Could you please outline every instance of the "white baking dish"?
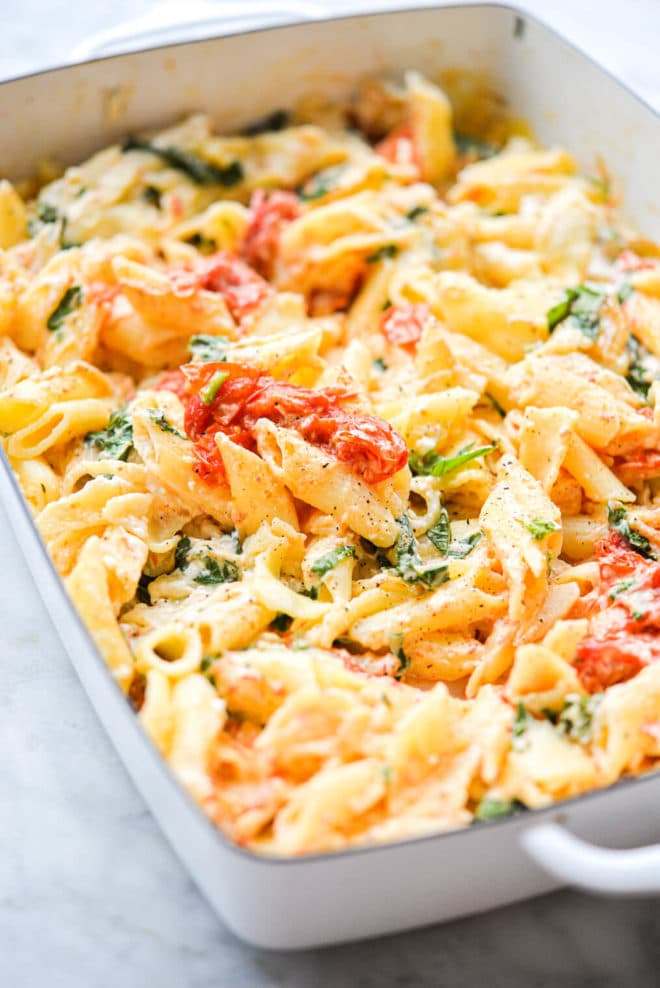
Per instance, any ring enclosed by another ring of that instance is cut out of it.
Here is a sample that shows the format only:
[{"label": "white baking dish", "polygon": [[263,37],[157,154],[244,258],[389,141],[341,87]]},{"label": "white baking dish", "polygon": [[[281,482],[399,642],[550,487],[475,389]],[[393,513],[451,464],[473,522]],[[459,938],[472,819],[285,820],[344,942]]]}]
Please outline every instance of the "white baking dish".
[{"label": "white baking dish", "polygon": [[[482,68],[514,112],[530,120],[543,143],[562,143],[587,165],[599,152],[622,182],[627,212],[648,234],[660,236],[656,166],[660,153],[660,119],[619,83],[543,25],[510,7],[480,5],[378,14],[283,27],[129,54],[33,75],[0,85],[0,116],[3,126],[0,172],[11,177],[28,174],[45,154],[72,162],[130,131],[167,122],[188,109],[211,111],[220,128],[232,129],[276,107],[289,105],[310,89],[335,98],[346,94],[360,75],[398,73],[410,66],[432,75],[444,67]],[[464,830],[394,844],[290,860],[264,859],[228,843],[180,788],[144,734],[71,605],[44,548],[4,458],[0,467],[0,496],[9,513],[39,587],[79,675],[113,741],[163,829],[205,895],[234,932],[253,943],[272,948],[306,947],[397,931],[485,909],[542,892],[568,881],[602,893],[660,892],[660,845],[629,850],[605,850],[582,841],[624,849],[659,837],[660,775],[633,780],[538,811]]]}]

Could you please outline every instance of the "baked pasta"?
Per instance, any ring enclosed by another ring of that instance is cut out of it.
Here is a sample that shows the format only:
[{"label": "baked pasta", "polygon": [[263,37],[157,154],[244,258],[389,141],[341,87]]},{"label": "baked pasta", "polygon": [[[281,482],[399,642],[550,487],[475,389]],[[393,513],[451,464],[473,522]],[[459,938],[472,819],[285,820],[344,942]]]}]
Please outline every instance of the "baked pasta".
[{"label": "baked pasta", "polygon": [[346,107],[275,114],[235,136],[215,136],[205,115],[104,150],[82,164],[18,186],[0,183],[0,429],[2,446],[68,592],[144,730],[205,813],[234,841],[268,855],[297,855],[417,836],[542,806],[654,768],[660,753],[660,250],[621,222],[606,171],[585,177],[565,149],[541,147],[492,118],[475,137],[461,132],[445,91],[411,71],[400,85],[369,81]]}]

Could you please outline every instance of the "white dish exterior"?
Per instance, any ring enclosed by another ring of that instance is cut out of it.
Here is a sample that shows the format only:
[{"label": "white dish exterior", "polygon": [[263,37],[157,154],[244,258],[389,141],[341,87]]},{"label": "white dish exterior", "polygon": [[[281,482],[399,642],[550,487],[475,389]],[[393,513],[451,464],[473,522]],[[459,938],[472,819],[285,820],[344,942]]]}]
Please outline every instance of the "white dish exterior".
[{"label": "white dish exterior", "polygon": [[[508,7],[482,5],[369,15],[267,30],[135,53],[30,76],[0,85],[0,111],[4,124],[0,171],[11,178],[26,175],[46,155],[73,162],[129,132],[166,122],[186,111],[203,108],[213,114],[220,129],[233,129],[310,91],[338,98],[348,94],[359,76],[397,74],[411,66],[432,76],[445,67],[479,68],[507,100],[513,113],[530,121],[543,144],[562,143],[587,167],[599,153],[621,183],[626,212],[648,236],[660,236],[660,202],[654,165],[660,153],[660,120],[620,84],[544,26]],[[405,842],[298,859],[272,860],[246,852],[226,841],[178,785],[145,735],[75,612],[43,547],[5,460],[0,471],[0,492],[42,594],[79,675],[113,741],[162,828],[207,898],[234,933],[265,948],[301,948],[393,932],[478,911],[540,893],[569,880],[601,892],[648,892],[660,890],[660,846],[616,855],[576,845],[555,820],[582,838],[615,847],[630,847],[658,837],[660,778],[652,776],[574,799],[549,809],[459,831]],[[75,127],[62,127],[62,120],[75,121]]]}]

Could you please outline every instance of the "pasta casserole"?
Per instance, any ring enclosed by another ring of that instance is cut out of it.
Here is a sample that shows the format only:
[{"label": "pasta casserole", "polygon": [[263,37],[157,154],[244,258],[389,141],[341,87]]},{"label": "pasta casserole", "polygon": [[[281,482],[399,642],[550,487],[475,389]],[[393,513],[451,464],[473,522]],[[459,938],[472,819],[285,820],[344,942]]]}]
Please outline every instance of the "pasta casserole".
[{"label": "pasta casserole", "polygon": [[302,105],[292,114],[278,111],[233,136],[217,136],[208,117],[199,114],[159,133],[131,137],[64,171],[46,162],[37,180],[0,184],[0,440],[67,591],[140,723],[181,783],[228,838],[266,855],[296,855],[423,835],[538,808],[657,767],[660,739],[660,249],[618,218],[616,194],[601,162],[589,178],[563,148],[544,148],[495,114],[470,112],[435,83],[409,71],[400,84],[367,80],[347,106]]}]

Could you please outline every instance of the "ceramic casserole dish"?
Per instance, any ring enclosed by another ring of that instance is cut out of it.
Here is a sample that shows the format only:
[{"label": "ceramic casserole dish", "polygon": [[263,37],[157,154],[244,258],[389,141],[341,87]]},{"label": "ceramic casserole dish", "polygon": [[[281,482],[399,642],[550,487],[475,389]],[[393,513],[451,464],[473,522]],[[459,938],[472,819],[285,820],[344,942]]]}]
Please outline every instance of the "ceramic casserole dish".
[{"label": "ceramic casserole dish", "polygon": [[[318,7],[308,8],[313,20],[100,58],[0,84],[0,114],[3,124],[0,172],[12,179],[31,173],[45,156],[71,163],[132,132],[164,124],[191,109],[207,110],[227,132],[280,106],[293,105],[300,94],[313,89],[331,99],[343,99],[363,75],[397,75],[410,67],[433,76],[442,68],[479,68],[515,113],[529,121],[542,144],[560,143],[586,165],[599,153],[621,182],[627,215],[649,236],[660,237],[660,210],[655,163],[660,155],[660,118],[610,75],[542,24],[511,7],[481,4],[369,14],[332,20],[317,19]],[[252,854],[225,839],[179,786],[146,736],[79,619],[46,552],[5,459],[0,460],[0,494],[64,645],[107,731],[167,837],[218,914],[238,936],[263,947],[282,949],[310,947],[389,933],[485,910],[571,883],[600,893],[635,894],[660,892],[660,845],[641,846],[658,838],[660,777],[634,779],[539,811],[424,838],[295,859],[271,859]],[[112,34],[78,52],[84,56],[122,42]],[[296,4],[293,16],[306,12]]]}]

